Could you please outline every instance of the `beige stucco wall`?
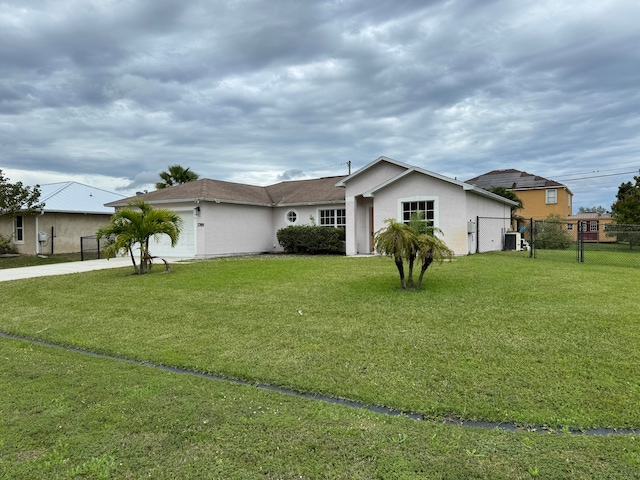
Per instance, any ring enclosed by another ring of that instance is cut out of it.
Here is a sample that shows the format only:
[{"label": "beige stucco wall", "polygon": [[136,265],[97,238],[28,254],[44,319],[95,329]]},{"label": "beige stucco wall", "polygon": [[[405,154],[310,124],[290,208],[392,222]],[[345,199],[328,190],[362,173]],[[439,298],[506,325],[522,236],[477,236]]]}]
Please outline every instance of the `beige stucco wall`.
[{"label": "beige stucco wall", "polygon": [[557,190],[557,204],[546,204],[546,189],[514,190],[514,193],[519,197],[523,204],[523,208],[515,212],[526,219],[532,218],[535,220],[542,220],[551,214],[556,214],[563,218],[572,214],[572,197],[567,189],[563,187],[551,188]]},{"label": "beige stucco wall", "polygon": [[[51,254],[80,252],[80,237],[95,235],[96,230],[109,222],[111,215],[64,213],[53,213],[49,212],[42,215],[24,215],[24,243],[14,245],[19,254],[33,254],[39,253],[47,255]],[[13,222],[10,218],[4,217],[0,222],[0,234],[13,237]],[[47,236],[47,241],[42,243],[37,242],[37,232],[44,232]],[[52,226],[54,236],[51,240]]]}]

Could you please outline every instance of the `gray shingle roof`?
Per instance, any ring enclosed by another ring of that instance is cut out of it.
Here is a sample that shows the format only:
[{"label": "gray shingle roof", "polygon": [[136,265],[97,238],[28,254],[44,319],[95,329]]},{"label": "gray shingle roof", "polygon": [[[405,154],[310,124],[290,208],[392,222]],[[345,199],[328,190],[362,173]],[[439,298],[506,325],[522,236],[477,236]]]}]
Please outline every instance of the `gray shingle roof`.
[{"label": "gray shingle roof", "polygon": [[561,183],[514,169],[508,169],[504,170],[495,170],[465,181],[480,188],[488,189],[494,187],[502,187],[513,190],[536,189],[542,189],[552,187],[565,187]]},{"label": "gray shingle roof", "polygon": [[136,196],[109,203],[109,207],[123,206],[135,199],[140,199],[150,203],[167,203],[179,201],[200,200],[205,200],[268,206],[316,203],[330,203],[345,200],[344,189],[334,185],[345,177],[341,176],[305,180],[288,181],[264,187],[209,179],[201,179],[175,186],[157,190]]}]

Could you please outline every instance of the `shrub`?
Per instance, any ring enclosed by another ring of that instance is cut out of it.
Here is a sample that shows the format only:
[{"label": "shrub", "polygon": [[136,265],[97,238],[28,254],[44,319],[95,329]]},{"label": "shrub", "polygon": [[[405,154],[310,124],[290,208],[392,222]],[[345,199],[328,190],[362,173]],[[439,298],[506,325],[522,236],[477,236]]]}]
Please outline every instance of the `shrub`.
[{"label": "shrub", "polygon": [[566,224],[558,214],[551,214],[543,221],[537,221],[535,225],[535,247],[542,249],[567,249],[573,242],[573,241],[570,235],[566,230]]},{"label": "shrub", "polygon": [[338,254],[343,252],[344,248],[343,242],[345,238],[345,232],[343,228],[336,228],[317,226],[288,226],[277,231],[277,237],[278,241],[286,253],[301,254]]},{"label": "shrub", "polygon": [[4,236],[0,234],[0,254],[12,254],[17,253],[11,242],[10,238]]}]

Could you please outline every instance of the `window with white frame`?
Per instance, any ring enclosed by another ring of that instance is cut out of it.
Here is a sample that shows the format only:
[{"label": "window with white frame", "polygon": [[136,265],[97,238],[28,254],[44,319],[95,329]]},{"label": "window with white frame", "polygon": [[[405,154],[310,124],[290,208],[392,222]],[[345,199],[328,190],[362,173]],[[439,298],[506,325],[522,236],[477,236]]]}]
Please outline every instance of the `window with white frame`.
[{"label": "window with white frame", "polygon": [[573,229],[573,225],[572,223],[568,223],[567,225],[567,229],[568,231],[572,231]]},{"label": "window with white frame", "polygon": [[24,243],[24,217],[21,215],[16,215],[14,222],[14,243]]},{"label": "window with white frame", "polygon": [[556,204],[557,202],[557,189],[547,189],[546,192],[546,204]]},{"label": "window with white frame", "polygon": [[403,223],[408,224],[413,214],[420,212],[424,213],[423,221],[427,222],[427,226],[434,226],[435,212],[435,200],[419,200],[417,201],[410,201],[402,202],[402,219]]},{"label": "window with white frame", "polygon": [[588,231],[593,232],[594,232],[598,231],[598,221],[590,221],[589,223],[589,227]]},{"label": "window with white frame", "polygon": [[286,218],[288,222],[292,224],[296,222],[297,218],[297,213],[294,211],[288,211],[286,214]]},{"label": "window with white frame", "polygon": [[339,227],[344,227],[346,224],[346,209],[324,209],[319,211],[319,222],[320,226]]}]

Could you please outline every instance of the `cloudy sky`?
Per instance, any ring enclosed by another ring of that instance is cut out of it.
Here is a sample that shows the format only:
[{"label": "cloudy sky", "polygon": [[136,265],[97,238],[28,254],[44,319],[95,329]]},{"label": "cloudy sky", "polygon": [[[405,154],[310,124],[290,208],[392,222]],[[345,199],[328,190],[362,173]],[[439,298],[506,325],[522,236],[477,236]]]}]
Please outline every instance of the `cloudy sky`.
[{"label": "cloudy sky", "polygon": [[167,165],[179,164],[209,178],[263,185],[283,180],[345,174],[350,160],[354,170],[382,155],[462,180],[496,169],[515,168],[568,184],[574,193],[574,211],[580,206],[611,205],[620,183],[632,180],[640,166],[640,2],[634,0],[181,0],[0,0],[0,167],[11,180],[32,184],[73,180],[125,194],[151,188]]}]

